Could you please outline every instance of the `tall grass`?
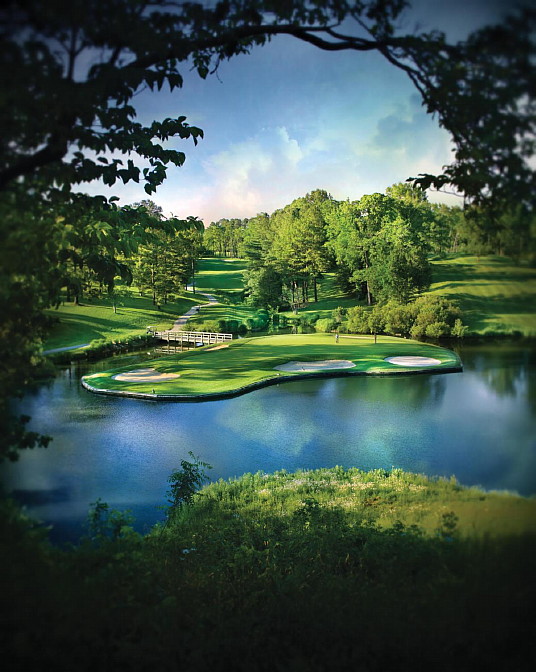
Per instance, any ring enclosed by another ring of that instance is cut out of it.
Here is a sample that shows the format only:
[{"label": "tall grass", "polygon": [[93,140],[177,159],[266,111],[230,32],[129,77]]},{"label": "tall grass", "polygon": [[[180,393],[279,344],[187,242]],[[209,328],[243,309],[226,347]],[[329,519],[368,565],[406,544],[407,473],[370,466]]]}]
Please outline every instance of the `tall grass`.
[{"label": "tall grass", "polygon": [[[145,538],[133,533],[113,511],[85,541],[70,550],[53,549],[39,541],[39,531],[21,534],[30,524],[12,509],[2,508],[0,541],[4,604],[11,605],[11,613],[3,622],[5,669],[105,670],[264,671],[366,670],[370,672],[407,669],[462,670],[533,670],[533,656],[536,541],[533,500],[463,488],[454,481],[427,478],[398,471],[365,472],[336,468],[311,471],[249,474],[233,481],[212,483],[197,494],[192,504],[178,507]],[[423,511],[422,525],[415,524],[412,507]]]}]

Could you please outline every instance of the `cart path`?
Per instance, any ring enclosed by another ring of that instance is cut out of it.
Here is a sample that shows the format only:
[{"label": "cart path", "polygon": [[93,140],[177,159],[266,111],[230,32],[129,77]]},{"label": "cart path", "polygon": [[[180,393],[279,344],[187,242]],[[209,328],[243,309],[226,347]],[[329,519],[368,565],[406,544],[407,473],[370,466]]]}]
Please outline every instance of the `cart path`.
[{"label": "cart path", "polygon": [[[186,313],[177,319],[169,331],[180,331],[191,316],[197,313],[203,305],[207,305],[208,304],[195,305]],[[63,347],[45,350],[41,354],[46,355],[89,347],[89,343],[83,344]],[[212,295],[198,290],[196,293],[207,298],[210,304],[218,303],[218,300]],[[188,291],[192,291],[192,287],[188,287]]]},{"label": "cart path", "polygon": [[[190,317],[198,313],[202,305],[208,305],[206,304],[202,304],[194,306],[186,313],[177,319],[174,323],[172,327],[169,331],[181,331],[186,323]],[[215,304],[219,301],[212,295],[205,292],[197,291],[196,293],[207,298],[210,304]],[[192,287],[187,287],[188,291],[192,291]]]}]

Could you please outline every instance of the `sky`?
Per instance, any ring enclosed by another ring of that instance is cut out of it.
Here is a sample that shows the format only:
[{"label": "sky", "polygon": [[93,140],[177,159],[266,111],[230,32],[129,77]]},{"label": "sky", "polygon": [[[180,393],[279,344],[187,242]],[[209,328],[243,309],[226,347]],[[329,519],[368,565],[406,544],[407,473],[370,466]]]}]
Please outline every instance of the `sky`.
[{"label": "sky", "polygon": [[[186,163],[180,168],[169,167],[167,180],[150,198],[163,208],[165,216],[198,216],[206,225],[223,218],[250,218],[261,212],[270,213],[315,189],[324,189],[338,200],[356,200],[366,193],[384,192],[387,187],[422,172],[435,173],[452,160],[450,136],[425,112],[417,92],[406,75],[376,53],[326,52],[292,38],[282,35],[263,47],[254,49],[250,55],[239,56],[221,65],[218,74],[203,80],[195,73],[183,70],[184,86],[175,92],[141,93],[134,100],[140,122],[149,123],[155,119],[184,115],[190,125],[202,127],[205,136],[195,147],[192,141],[179,141],[170,145],[186,153]],[[497,23],[514,4],[506,0],[415,0],[401,23],[407,30],[440,28],[452,39],[463,39],[468,32],[489,23]],[[107,188],[99,184],[88,185],[87,192],[118,196],[120,206],[149,198],[140,184],[131,183]],[[461,198],[428,191],[430,201],[461,205]]]}]

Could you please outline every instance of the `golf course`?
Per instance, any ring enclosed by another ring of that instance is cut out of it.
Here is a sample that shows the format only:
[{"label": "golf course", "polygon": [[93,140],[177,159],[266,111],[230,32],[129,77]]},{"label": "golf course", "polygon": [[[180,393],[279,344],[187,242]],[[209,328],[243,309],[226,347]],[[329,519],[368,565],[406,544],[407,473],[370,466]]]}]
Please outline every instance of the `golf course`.
[{"label": "golf course", "polygon": [[[374,337],[341,337],[337,341],[332,334],[286,334],[236,340],[228,345],[207,346],[129,367],[92,374],[83,378],[83,386],[94,392],[165,399],[203,399],[230,396],[267,385],[301,378],[340,375],[377,375],[460,371],[462,366],[456,354],[443,348],[398,338],[382,337],[374,344]],[[387,359],[402,357],[394,362]]]}]

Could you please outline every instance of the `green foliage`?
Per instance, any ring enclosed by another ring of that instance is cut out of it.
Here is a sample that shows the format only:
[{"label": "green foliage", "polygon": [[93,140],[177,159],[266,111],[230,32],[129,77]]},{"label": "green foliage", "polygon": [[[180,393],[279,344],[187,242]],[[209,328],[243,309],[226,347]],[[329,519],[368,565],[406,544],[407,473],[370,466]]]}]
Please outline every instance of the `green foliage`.
[{"label": "green foliage", "polygon": [[337,327],[339,323],[333,319],[329,318],[322,318],[315,321],[315,330],[318,332],[323,332],[328,333],[334,331]]},{"label": "green foliage", "polygon": [[426,295],[418,298],[411,304],[400,304],[395,301],[391,301],[382,306],[377,305],[370,309],[362,306],[358,306],[348,309],[347,330],[352,333],[383,333],[394,335],[410,336],[416,339],[425,337],[436,339],[447,336],[462,338],[467,331],[460,318],[461,311],[453,302],[438,296]]},{"label": "green foliage", "polygon": [[202,461],[189,450],[189,455],[193,461],[181,460],[181,468],[172,472],[168,480],[170,486],[167,493],[168,501],[170,505],[167,514],[169,518],[173,516],[177,510],[184,506],[192,503],[195,494],[204,483],[209,480],[204,469],[212,469],[211,465]]},{"label": "green foliage", "polygon": [[[485,661],[490,669],[506,669],[515,660],[517,671],[532,670],[534,625],[530,615],[536,593],[534,503],[529,499],[465,488],[448,479],[431,479],[397,469],[366,471],[337,467],[312,471],[258,473],[209,484],[164,525],[157,526],[148,536],[118,535],[63,550],[41,542],[43,533],[14,508],[0,507],[0,554],[2,570],[4,653],[8,671],[30,665],[36,668],[85,671],[100,669],[209,671],[232,669],[251,672],[305,669],[367,669],[373,672],[414,667],[415,662],[440,671],[475,668]],[[41,643],[28,648],[28,641]]]},{"label": "green foliage", "polygon": [[92,543],[99,544],[109,541],[115,542],[123,537],[134,534],[132,525],[135,520],[129,511],[123,512],[116,510],[110,509],[108,504],[99,499],[91,504],[87,522],[89,538]]}]

